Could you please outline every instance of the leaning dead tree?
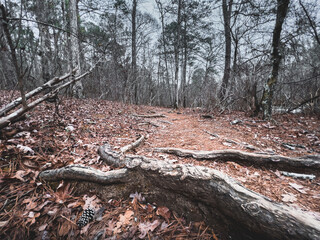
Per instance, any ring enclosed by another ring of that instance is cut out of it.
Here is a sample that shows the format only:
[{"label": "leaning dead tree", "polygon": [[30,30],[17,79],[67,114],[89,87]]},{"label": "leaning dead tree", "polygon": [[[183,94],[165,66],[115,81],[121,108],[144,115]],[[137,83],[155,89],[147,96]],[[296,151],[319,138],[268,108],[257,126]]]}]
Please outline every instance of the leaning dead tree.
[{"label": "leaning dead tree", "polygon": [[[52,98],[58,94],[61,90],[79,81],[86,76],[91,73],[97,64],[97,62],[93,67],[86,72],[76,77],[68,78],[72,76],[74,70],[71,72],[63,76],[54,78],[48,82],[37,88],[31,91],[25,95],[26,100],[41,93],[42,92],[47,89],[52,89],[50,92],[29,103],[26,102],[26,106],[22,106],[22,107],[10,113],[9,112],[16,108],[22,103],[22,99],[20,98],[17,99],[0,109],[0,129],[1,129],[16,121],[20,118],[27,112],[46,100]],[[67,81],[63,81],[67,79]]]},{"label": "leaning dead tree", "polygon": [[148,201],[167,206],[189,220],[198,221],[205,219],[207,223],[213,225],[217,230],[223,225],[222,232],[236,239],[320,239],[320,220],[308,213],[273,201],[244,187],[238,182],[221,172],[211,168],[182,164],[173,164],[167,161],[162,161],[141,156],[129,155],[124,156],[121,152],[114,152],[108,144],[99,148],[99,154],[106,163],[113,166],[121,166],[121,169],[105,172],[85,166],[73,165],[58,169],[44,171],[39,174],[40,178],[45,181],[54,181],[67,180],[77,185],[76,192],[81,194],[94,191],[103,199],[128,197],[131,192],[140,192],[144,194]]}]

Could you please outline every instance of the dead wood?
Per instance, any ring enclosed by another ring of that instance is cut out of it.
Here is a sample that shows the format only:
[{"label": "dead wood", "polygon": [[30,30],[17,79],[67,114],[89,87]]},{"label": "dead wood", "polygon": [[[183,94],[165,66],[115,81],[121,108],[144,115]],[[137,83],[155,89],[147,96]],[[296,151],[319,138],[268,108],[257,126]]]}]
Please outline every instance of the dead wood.
[{"label": "dead wood", "polygon": [[166,117],[166,116],[162,114],[158,114],[144,115],[134,114],[132,115],[136,117],[147,118],[161,118]]},{"label": "dead wood", "polygon": [[216,138],[219,138],[219,135],[218,134],[212,133],[206,130],[203,130],[203,131]]},{"label": "dead wood", "polygon": [[[125,156],[121,161],[118,153],[111,151],[109,146],[100,148],[100,155],[102,159],[111,158],[124,164],[126,168],[126,174],[119,179],[125,179],[126,183],[121,183],[109,185],[98,183],[94,180],[98,178],[95,173],[100,176],[99,170],[87,168],[90,173],[78,183],[76,190],[78,194],[88,193],[88,191],[95,191],[101,198],[128,197],[129,192],[142,192],[149,202],[155,202],[160,206],[164,204],[189,220],[198,221],[205,219],[208,224],[213,224],[216,229],[223,225],[227,230],[226,235],[236,239],[320,239],[320,221],[310,214],[273,201],[244,187],[239,183],[221,172],[207,167],[179,164],[173,164],[167,161],[161,161],[140,156]],[[70,174],[61,174],[55,178],[57,174],[66,170],[48,170],[40,173],[40,177],[44,180],[59,179],[71,180]],[[83,168],[73,168],[73,176],[83,173]]]},{"label": "dead wood", "polygon": [[230,150],[232,149],[225,150],[203,151],[192,150],[175,148],[156,148],[155,151],[165,153],[173,154],[182,157],[192,157],[199,160],[207,159],[208,160],[234,161],[254,164],[265,165],[272,165],[280,169],[306,169],[315,170],[320,169],[320,156],[316,156],[294,157],[289,157],[278,155],[273,155],[253,153],[245,152],[237,150]]},{"label": "dead wood", "polygon": [[145,137],[142,135],[139,139],[132,143],[121,148],[120,147],[120,151],[123,153],[127,153],[125,152],[132,150],[136,148],[144,141]]},{"label": "dead wood", "polygon": [[[76,71],[76,69],[73,70],[73,71],[60,77],[56,77],[47,82],[41,86],[29,92],[25,95],[26,100],[30,99],[31,97],[35,96],[40,93],[46,89],[49,89],[55,86],[59,83],[71,76],[74,71]],[[4,116],[5,115],[13,109],[22,103],[22,99],[21,96],[10,103],[6,105],[0,109],[0,117]]]},{"label": "dead wood", "polygon": [[95,66],[88,71],[83,74],[72,79],[56,87],[55,89],[39,98],[30,103],[28,103],[26,107],[22,107],[19,109],[4,117],[0,118],[0,129],[1,129],[16,121],[24,114],[46,100],[54,97],[59,91],[72,84],[80,80],[84,77],[91,73]]}]

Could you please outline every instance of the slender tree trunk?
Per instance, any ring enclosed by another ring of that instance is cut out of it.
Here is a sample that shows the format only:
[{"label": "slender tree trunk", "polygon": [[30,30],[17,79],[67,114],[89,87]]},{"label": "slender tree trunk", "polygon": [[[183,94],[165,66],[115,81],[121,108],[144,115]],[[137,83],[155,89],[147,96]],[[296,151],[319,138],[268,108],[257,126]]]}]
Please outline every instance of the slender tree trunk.
[{"label": "slender tree trunk", "polygon": [[[2,17],[2,25],[6,39],[10,49],[11,59],[15,69],[15,72],[18,83],[19,88],[22,100],[22,104],[24,108],[27,108],[27,104],[25,94],[24,86],[24,82],[23,77],[24,79],[24,74],[21,68],[22,64],[20,65],[21,67],[19,67],[18,61],[16,53],[16,49],[15,47],[8,27],[9,23],[7,17],[7,12],[5,6],[2,4],[0,5]],[[19,30],[19,35],[21,32],[21,21],[20,19]],[[21,12],[22,10],[22,3],[21,5]]]},{"label": "slender tree trunk", "polygon": [[275,26],[273,33],[271,62],[272,60],[272,72],[270,77],[267,81],[264,86],[264,90],[262,98],[261,103],[263,114],[263,119],[270,119],[272,115],[272,103],[275,85],[276,85],[278,76],[279,69],[281,58],[279,51],[281,31],[282,31],[282,26],[286,16],[290,0],[277,0],[277,14]]},{"label": "slender tree trunk", "polygon": [[162,4],[160,0],[156,0],[157,5],[159,10],[161,20],[162,34],[162,43],[164,55],[165,69],[166,78],[166,82],[168,90],[170,104],[173,105],[173,100],[172,91],[170,87],[170,80],[169,75],[168,62],[166,44],[165,34],[164,32],[165,30],[164,15]]},{"label": "slender tree trunk", "polygon": [[[50,38],[49,27],[45,25],[39,23],[38,26],[39,30],[40,42],[41,60],[42,82],[41,84],[43,84],[50,80],[51,76],[51,64],[52,66],[51,57],[51,45]],[[37,8],[35,12],[36,14],[36,19],[40,22],[47,22],[49,13],[48,10],[48,5],[46,1],[41,0],[37,0],[36,5],[37,3]]]},{"label": "slender tree trunk", "polygon": [[229,87],[229,83],[231,68],[230,69],[231,61],[231,28],[230,30],[231,16],[233,0],[222,0],[223,17],[224,21],[224,26],[225,46],[225,58],[224,73],[219,93],[219,97],[220,101],[224,100],[226,96],[228,85]]},{"label": "slender tree trunk", "polygon": [[187,60],[188,52],[187,35],[187,29],[186,19],[184,22],[184,31],[183,38],[184,36],[183,43],[184,51],[183,62],[182,79],[182,95],[181,93],[182,99],[181,98],[182,103],[182,106],[185,107],[186,107],[186,87],[187,69]]},{"label": "slender tree trunk", "polygon": [[[77,67],[78,68],[75,74],[75,76],[79,76],[81,72],[80,59],[80,53],[78,37],[78,17],[77,4],[77,0],[70,0],[69,5],[70,3],[70,26],[71,34],[70,38],[71,48],[72,68]],[[78,98],[83,98],[83,86],[81,81],[77,81],[73,87],[73,96],[77,97]]]},{"label": "slender tree trunk", "polygon": [[178,5],[177,22],[177,26],[175,39],[174,50],[175,71],[175,75],[176,95],[175,107],[178,108],[179,104],[179,62],[180,44],[180,38],[181,20],[181,14],[182,0],[178,0]]},{"label": "slender tree trunk", "polygon": [[138,103],[138,92],[137,73],[137,61],[136,42],[136,16],[137,4],[137,0],[133,0],[132,15],[132,56],[132,82],[134,86],[134,101],[137,105]]}]

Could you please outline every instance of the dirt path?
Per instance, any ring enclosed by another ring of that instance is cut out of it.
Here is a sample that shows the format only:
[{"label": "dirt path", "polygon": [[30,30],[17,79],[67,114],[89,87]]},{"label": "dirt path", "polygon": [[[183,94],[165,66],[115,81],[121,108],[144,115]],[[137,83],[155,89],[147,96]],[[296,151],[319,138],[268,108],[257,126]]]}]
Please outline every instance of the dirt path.
[{"label": "dirt path", "polygon": [[[311,181],[291,178],[283,176],[279,171],[239,164],[234,162],[198,161],[191,158],[181,158],[166,154],[153,152],[153,149],[159,147],[173,147],[198,150],[211,150],[234,149],[251,152],[262,152],[286,155],[291,156],[298,156],[310,154],[317,154],[319,148],[311,136],[319,137],[319,131],[315,119],[295,119],[285,121],[285,116],[278,120],[281,124],[276,122],[272,123],[255,119],[248,119],[241,113],[219,116],[209,119],[201,117],[201,113],[197,113],[192,111],[176,112],[163,109],[158,109],[158,113],[166,115],[166,118],[146,119],[139,119],[142,123],[147,121],[153,123],[148,129],[149,137],[144,145],[137,149],[137,154],[144,155],[161,159],[170,159],[180,163],[190,163],[196,165],[201,165],[217,169],[240,181],[243,185],[250,189],[266,196],[278,202],[282,202],[302,209],[320,212],[320,175],[315,179]],[[292,150],[286,147],[285,144],[292,144],[292,146],[300,146]],[[217,135],[217,138],[209,134],[209,133]]]}]

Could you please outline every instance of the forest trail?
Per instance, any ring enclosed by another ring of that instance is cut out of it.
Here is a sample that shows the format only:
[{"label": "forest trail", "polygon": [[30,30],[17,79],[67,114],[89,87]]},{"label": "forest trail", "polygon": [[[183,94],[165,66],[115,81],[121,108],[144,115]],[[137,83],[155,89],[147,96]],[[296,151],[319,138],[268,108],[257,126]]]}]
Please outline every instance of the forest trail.
[{"label": "forest trail", "polygon": [[[318,144],[315,140],[319,134],[319,120],[312,118],[289,115],[278,116],[273,123],[250,118],[240,112],[217,116],[212,116],[212,118],[205,118],[201,116],[208,116],[200,112],[188,109],[179,111],[172,111],[168,109],[160,109],[155,113],[165,115],[167,118],[159,118],[147,120],[158,127],[153,126],[154,132],[149,133],[149,137],[144,145],[140,146],[135,152],[139,155],[143,155],[160,159],[172,160],[178,163],[188,163],[210,167],[221,171],[236,179],[246,187],[254,191],[266,196],[275,201],[289,204],[293,206],[298,206],[306,210],[310,210],[320,212],[320,188],[319,175],[312,181],[297,179],[283,176],[278,170],[273,169],[269,169],[263,166],[254,166],[246,164],[241,164],[231,161],[224,162],[205,160],[199,161],[190,157],[186,158],[182,158],[167,154],[155,152],[153,150],[160,147],[171,147],[196,150],[219,150],[232,149],[250,152],[256,152],[292,156],[299,156],[313,154],[319,154],[320,148]],[[294,150],[286,148],[292,146],[296,146]],[[142,123],[146,119],[140,119]]]},{"label": "forest trail", "polygon": [[[146,138],[145,142],[134,150],[128,152],[128,154],[136,154],[159,159],[163,159],[178,163],[200,165],[216,169],[239,181],[242,185],[275,201],[311,212],[320,219],[320,176],[317,172],[314,180],[297,179],[283,175],[278,170],[230,161],[197,160],[190,157],[185,158],[154,151],[157,147],[172,147],[197,150],[219,150],[232,149],[250,152],[264,152],[290,156],[316,155],[320,153],[319,141],[320,135],[320,120],[313,117],[288,114],[276,116],[274,122],[262,121],[257,118],[251,118],[240,112],[235,112],[218,115],[213,112],[208,114],[199,109],[186,109],[174,110],[167,108],[129,105],[121,103],[89,99],[84,100],[64,99],[59,107],[61,117],[54,116],[54,104],[45,103],[30,112],[27,119],[16,124],[9,133],[0,140],[0,159],[2,171],[1,181],[6,183],[2,188],[0,198],[0,209],[10,208],[12,215],[8,224],[4,232],[10,232],[27,220],[27,227],[33,231],[43,226],[49,220],[56,224],[53,230],[62,235],[71,229],[72,224],[64,230],[61,226],[63,219],[46,215],[47,211],[62,211],[64,216],[79,215],[82,198],[73,196],[66,185],[54,191],[43,188],[37,177],[38,173],[44,169],[53,169],[72,164],[82,164],[106,171],[112,168],[101,162],[96,149],[107,142],[116,150],[135,141],[143,134]],[[110,232],[118,222],[119,213],[125,214],[128,208],[133,208],[130,202],[114,202],[109,204]],[[9,102],[10,95],[1,91],[1,103]],[[15,199],[17,195],[21,196],[16,205],[12,206],[6,199]],[[166,117],[146,118],[138,115],[162,114]],[[185,233],[182,227],[180,232],[166,232],[171,236],[179,236]],[[27,217],[34,208],[39,210],[33,218]],[[60,206],[59,201],[72,208],[72,212]],[[181,224],[171,214],[172,224]],[[4,221],[8,213],[1,211],[1,216]],[[209,236],[205,227],[202,227],[205,236]],[[47,194],[52,196],[48,199],[40,197]],[[12,189],[19,189],[19,193],[12,192]],[[213,239],[205,237],[197,239]],[[198,234],[196,229],[194,234]]]}]

